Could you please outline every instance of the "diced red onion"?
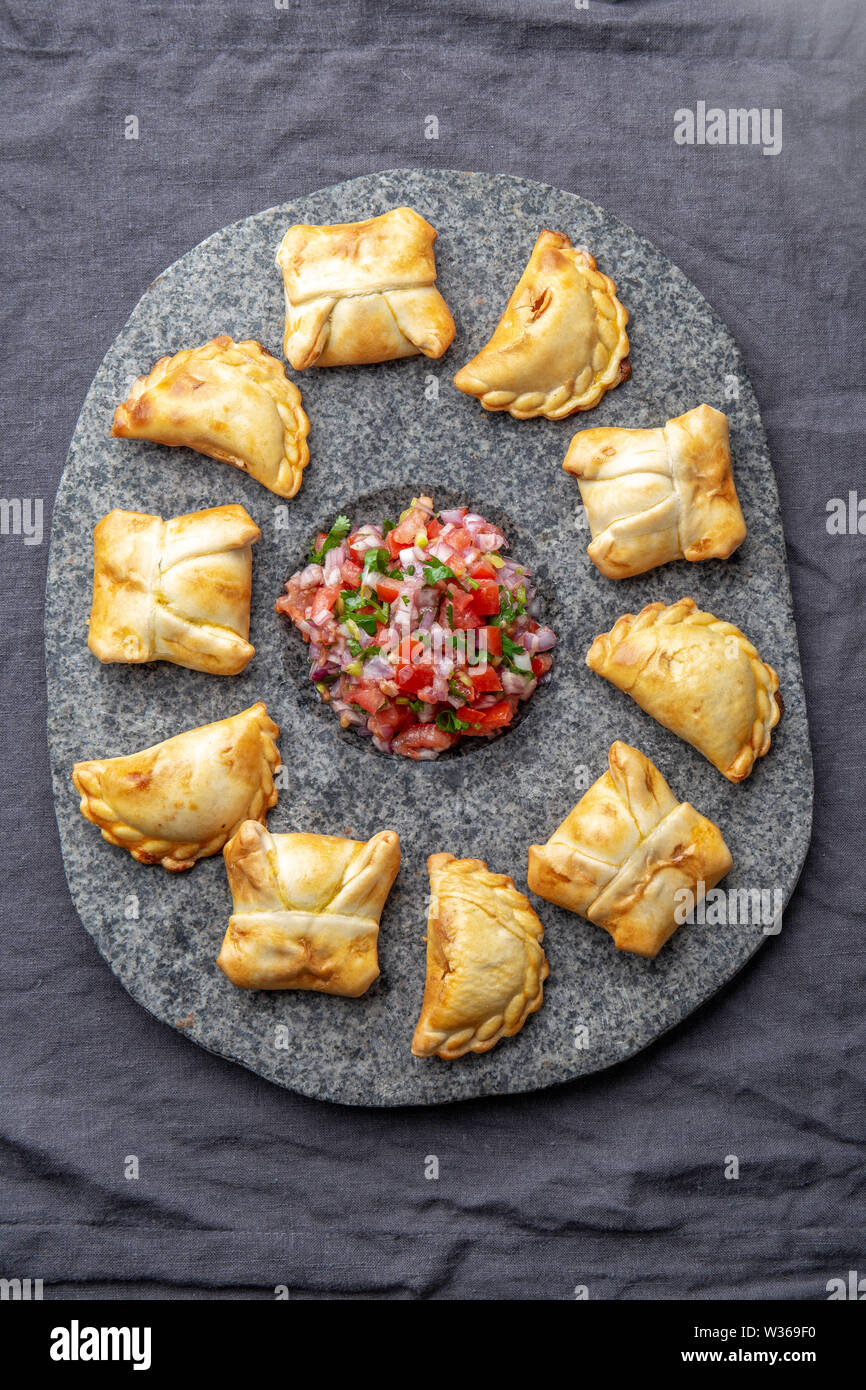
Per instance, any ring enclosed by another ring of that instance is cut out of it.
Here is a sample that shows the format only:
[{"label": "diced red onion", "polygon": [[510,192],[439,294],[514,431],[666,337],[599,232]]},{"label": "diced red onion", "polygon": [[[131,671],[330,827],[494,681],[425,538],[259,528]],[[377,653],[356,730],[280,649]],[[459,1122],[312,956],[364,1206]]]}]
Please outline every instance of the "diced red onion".
[{"label": "diced red onion", "polygon": [[502,670],[501,675],[502,686],[504,695],[513,695],[523,700],[527,699],[533,692],[537,683],[536,679],[529,675],[519,675],[509,670]]},{"label": "diced red onion", "polygon": [[440,513],[441,520],[448,525],[452,525],[458,528],[462,523],[466,512],[465,508],[446,509]]},{"label": "diced red onion", "polygon": [[557,643],[557,638],[555,633],[549,627],[540,627],[534,635],[536,640],[535,652],[546,652],[552,649]]},{"label": "diced red onion", "polygon": [[500,584],[511,592],[520,587],[523,582],[523,578],[514,571],[503,568],[497,575],[497,579]]},{"label": "diced red onion", "polygon": [[482,552],[486,553],[500,549],[503,544],[504,540],[500,533],[484,532],[479,532],[475,538],[475,543]]},{"label": "diced red onion", "polygon": [[377,654],[364,663],[364,675],[365,679],[379,680],[380,681],[388,679],[392,673],[392,668],[385,658]]}]

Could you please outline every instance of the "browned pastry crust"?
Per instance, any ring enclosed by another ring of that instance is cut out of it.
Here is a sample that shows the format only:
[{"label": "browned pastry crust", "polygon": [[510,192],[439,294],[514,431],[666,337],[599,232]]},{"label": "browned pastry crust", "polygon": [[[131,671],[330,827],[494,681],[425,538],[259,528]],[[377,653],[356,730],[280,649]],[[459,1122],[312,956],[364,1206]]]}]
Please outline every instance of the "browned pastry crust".
[{"label": "browned pastry crust", "polygon": [[698,750],[732,782],[740,782],[750,775],[756,759],[769,752],[772,730],[781,714],[777,673],[761,659],[753,645],[739,628],[697,608],[690,597],[669,606],[659,602],[649,604],[636,616],[628,613],[619,618],[612,630],[595,638],[586,659],[589,666],[628,694],[645,711]]},{"label": "browned pastry crust", "polygon": [[597,428],[579,431],[573,438],[562,467],[578,479],[592,537],[587,553],[600,571],[611,579],[633,576],[682,557],[690,561],[726,558],[744,541],[746,529],[733,478],[727,416],[704,404],[656,429]]},{"label": "browned pastry crust", "polygon": [[341,837],[302,833],[272,835],[261,825],[251,820],[242,825],[223,851],[234,907],[217,963],[234,985],[249,989],[298,989],[358,998],[379,975],[377,944],[381,913],[400,866],[399,836],[393,831],[382,831],[365,843]]},{"label": "browned pastry crust", "polygon": [[628,313],[617,297],[615,282],[598,270],[591,252],[572,245],[567,236],[545,229],[539,236],[528,263],[490,340],[482,350],[453,377],[456,388],[478,398],[487,411],[506,410],[517,419],[539,416],[555,420],[596,406],[604,394],[631,376],[627,332]]},{"label": "browned pastry crust", "polygon": [[548,966],[542,946],[543,928],[524,895],[517,891],[511,877],[490,872],[483,861],[476,859],[459,860],[445,852],[428,857],[431,892],[427,932],[427,971],[423,1004],[412,1042],[412,1054],[422,1057],[435,1055],[454,1060],[468,1052],[487,1052],[501,1039],[518,1033],[529,1015],[541,1007]]},{"label": "browned pastry crust", "polygon": [[435,284],[434,228],[412,208],[400,207],[366,221],[331,225],[294,225],[287,230],[275,259],[284,279],[286,312],[284,354],[297,371],[316,365],[321,367],[372,364],[422,353],[431,358],[441,358],[456,333],[452,317]]},{"label": "browned pastry crust", "polygon": [[116,408],[111,435],[151,441],[172,446],[184,446],[237,467],[277,495],[288,498],[297,494],[309,456],[307,441],[309,426],[298,388],[286,377],[284,367],[253,339],[236,343],[224,334],[195,349],[187,349],[160,359],[147,376],[137,378],[126,401]]},{"label": "browned pastry crust", "polygon": [[677,894],[687,889],[696,904],[730,869],[733,861],[717,826],[686,802],[679,804],[656,766],[638,750],[618,741],[609,750],[609,769],[589,789],[545,844],[529,846],[529,888],[541,897],[577,913],[608,931],[619,949],[653,958],[677,928]]},{"label": "browned pastry crust", "polygon": [[241,505],[225,505],[169,519],[143,513],[114,510],[101,519],[94,531],[94,576],[88,640],[89,650],[103,662],[137,663],[161,660],[214,674],[229,675],[240,673],[255,653],[248,640],[253,542],[260,538],[259,528]]},{"label": "browned pastry crust", "polygon": [[260,702],[237,715],[183,733],[131,755],[76,763],[72,775],[84,817],[99,827],[105,840],[129,851],[135,860],[177,872],[191,867],[198,859],[218,853],[244,820],[263,821],[279,797],[272,774],[280,759],[275,743],[280,731]]}]

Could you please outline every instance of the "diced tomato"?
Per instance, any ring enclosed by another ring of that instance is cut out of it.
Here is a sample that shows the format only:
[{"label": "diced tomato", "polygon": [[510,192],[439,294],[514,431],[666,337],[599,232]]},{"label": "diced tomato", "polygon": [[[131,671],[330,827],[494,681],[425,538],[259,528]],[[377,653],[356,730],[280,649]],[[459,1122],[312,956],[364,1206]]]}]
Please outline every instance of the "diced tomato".
[{"label": "diced tomato", "polygon": [[512,720],[514,716],[514,706],[507,700],[500,700],[488,709],[481,710],[469,708],[462,708],[459,715],[460,719],[469,722],[471,727],[464,732],[468,734],[487,733],[495,729],[507,726]]},{"label": "diced tomato", "polygon": [[417,533],[425,527],[428,519],[432,513],[432,498],[419,498],[419,503],[424,504],[412,508],[404,520],[399,523],[396,528],[388,533],[387,540],[392,555],[397,552],[393,549],[394,544],[398,550],[414,544]]},{"label": "diced tomato", "polygon": [[423,751],[432,750],[439,752],[451,747],[457,742],[458,735],[446,733],[438,728],[435,723],[425,724],[416,723],[399,734],[393,744],[393,751],[404,756],[417,758]]},{"label": "diced tomato", "polygon": [[533,658],[531,664],[533,674],[537,679],[551,669],[552,662],[552,658],[548,653],[538,655]]},{"label": "diced tomato", "polygon": [[340,590],[340,584],[324,586],[318,589],[313,602],[310,615],[312,621],[319,622],[325,619],[328,613],[332,611]]},{"label": "diced tomato", "polygon": [[361,567],[363,567],[365,552],[363,544],[358,544],[360,538],[355,534],[348,536],[346,544],[348,553],[353,561]]},{"label": "diced tomato", "polygon": [[387,703],[387,699],[376,685],[368,682],[361,681],[352,684],[346,697],[351,702],[359,705],[373,715]]},{"label": "diced tomato", "polygon": [[470,606],[461,612],[455,610],[454,614],[453,627],[456,630],[466,630],[477,629],[480,625],[481,620],[472,608]]},{"label": "diced tomato", "polygon": [[431,683],[433,674],[430,668],[408,663],[398,667],[396,674],[396,680],[402,694],[417,694]]},{"label": "diced tomato", "polygon": [[[276,601],[275,610],[289,616],[296,625],[308,621],[318,587],[301,587],[299,575],[295,574],[286,582],[286,593]],[[309,634],[302,632],[305,641],[310,641]]]},{"label": "diced tomato", "polygon": [[399,582],[385,577],[376,580],[376,589],[377,595],[380,601],[390,603],[394,602],[399,598],[400,592]]},{"label": "diced tomato", "polygon": [[451,621],[452,628],[459,630],[467,630],[480,626],[480,621],[473,603],[474,594],[466,591],[454,584],[448,584],[445,611],[448,617],[448,603],[454,612]]},{"label": "diced tomato", "polygon": [[455,551],[462,552],[468,549],[474,545],[473,539],[469,532],[462,527],[447,537],[447,544]]},{"label": "diced tomato", "polygon": [[368,726],[373,735],[385,742],[389,741],[392,737],[409,723],[412,718],[412,713],[408,707],[393,704],[385,707],[371,715]]},{"label": "diced tomato", "polygon": [[362,565],[357,563],[352,560],[346,560],[341,567],[341,576],[345,585],[351,588],[358,588],[362,572]]},{"label": "diced tomato", "polygon": [[432,518],[426,522],[426,531],[429,540],[434,540],[440,535],[442,528],[441,523],[436,518]]},{"label": "diced tomato", "polygon": [[494,567],[487,559],[482,557],[474,562],[470,568],[470,574],[473,579],[496,579],[496,571]]},{"label": "diced tomato", "polygon": [[486,645],[486,651],[489,656],[501,656],[502,652],[502,633],[500,627],[491,625],[483,627],[483,632]]},{"label": "diced tomato", "polygon": [[476,695],[501,690],[502,684],[498,673],[492,666],[488,666],[484,670],[478,671],[470,668],[469,675]]},{"label": "diced tomato", "polygon": [[484,615],[494,615],[499,613],[500,606],[499,587],[495,580],[483,579],[479,582],[479,586],[472,594],[472,602],[477,613]]}]

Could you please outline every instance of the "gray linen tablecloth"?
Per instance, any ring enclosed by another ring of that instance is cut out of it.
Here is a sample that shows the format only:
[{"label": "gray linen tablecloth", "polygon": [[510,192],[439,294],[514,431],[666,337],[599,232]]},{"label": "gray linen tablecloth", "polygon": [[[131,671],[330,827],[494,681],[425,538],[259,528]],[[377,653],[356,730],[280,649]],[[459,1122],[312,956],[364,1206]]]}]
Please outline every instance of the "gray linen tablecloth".
[{"label": "gray linen tablecloth", "polygon": [[[22,501],[34,534],[15,534],[15,507],[2,538],[2,1018],[0,1275],[45,1279],[46,1292],[256,1294],[287,1284],[294,1295],[570,1298],[578,1285],[595,1298],[826,1297],[827,1280],[865,1266],[862,1190],[864,1016],[864,535],[828,531],[830,499],[865,498],[863,300],[864,7],[856,0],[621,0],[457,0],[419,5],[411,0],[204,0],[200,3],[8,0],[3,9],[3,498]],[[652,239],[697,283],[739,340],[762,407],[782,497],[816,765],[814,845],[781,932],[719,997],[649,1051],[606,1075],[533,1096],[412,1112],[355,1111],[300,1099],[196,1048],[135,1006],[105,967],[69,905],[47,774],[41,620],[50,509],[76,415],[98,363],[143,290],[166,265],[215,229],[262,208],[365,171],[408,165],[503,171],[551,182],[601,203]],[[675,112],[700,104],[782,111],[781,147],[677,144]],[[739,1157],[740,1179],[724,1179],[726,1155]],[[139,1157],[139,1180],[124,1178],[126,1156]],[[440,1179],[425,1179],[425,1157],[436,1154]]]}]

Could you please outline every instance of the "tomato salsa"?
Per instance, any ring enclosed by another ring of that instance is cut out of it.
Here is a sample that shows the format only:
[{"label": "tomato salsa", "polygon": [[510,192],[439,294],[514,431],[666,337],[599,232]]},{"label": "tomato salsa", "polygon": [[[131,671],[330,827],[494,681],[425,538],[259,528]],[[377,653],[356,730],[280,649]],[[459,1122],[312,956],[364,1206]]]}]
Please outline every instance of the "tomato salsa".
[{"label": "tomato salsa", "polygon": [[464,738],[491,738],[510,725],[521,702],[530,698],[539,682],[548,680],[556,636],[533,617],[536,596],[530,571],[500,552],[507,546],[503,531],[465,507],[435,512],[431,497],[418,497],[396,522],[366,523],[353,530],[348,517],[338,516],[329,531],[317,534],[308,565],[291,576],[275,610],[288,615],[310,646],[310,675],[322,700],[329,703],[342,724],[370,737],[379,751],[429,761]]}]

